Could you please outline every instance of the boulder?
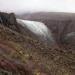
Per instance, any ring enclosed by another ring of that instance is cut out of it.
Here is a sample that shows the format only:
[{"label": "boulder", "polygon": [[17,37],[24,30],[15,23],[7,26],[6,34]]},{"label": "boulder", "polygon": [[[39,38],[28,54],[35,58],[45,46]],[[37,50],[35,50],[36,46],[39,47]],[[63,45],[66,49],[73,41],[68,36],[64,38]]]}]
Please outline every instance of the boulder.
[{"label": "boulder", "polygon": [[0,23],[3,24],[3,25],[8,27],[14,30],[18,31],[18,29],[19,31],[18,26],[15,15],[14,13],[8,13],[0,12]]}]

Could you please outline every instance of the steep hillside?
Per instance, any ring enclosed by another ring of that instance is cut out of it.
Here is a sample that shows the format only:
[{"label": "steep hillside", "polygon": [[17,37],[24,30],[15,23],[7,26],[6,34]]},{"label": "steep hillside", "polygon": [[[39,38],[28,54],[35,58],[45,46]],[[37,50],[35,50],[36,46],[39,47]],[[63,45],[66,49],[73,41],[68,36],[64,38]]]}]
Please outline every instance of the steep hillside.
[{"label": "steep hillside", "polygon": [[53,75],[57,74],[58,75],[66,75],[64,74],[70,75],[74,75],[74,71],[75,73],[74,69],[75,63],[74,65],[75,60],[75,56],[74,52],[72,52],[68,50],[62,49],[57,46],[54,45],[53,47],[50,47],[44,44],[39,41],[38,41],[35,39],[33,39],[30,37],[22,35],[21,34],[11,30],[11,29],[8,28],[2,25],[0,25],[0,68],[2,72],[0,73],[5,73],[9,75],[10,75],[11,72],[12,74],[13,75],[15,72],[15,75],[25,75],[27,72],[27,75],[31,75],[32,72],[32,75],[38,75],[36,74],[43,75],[51,75],[49,74]]},{"label": "steep hillside", "polygon": [[[10,29],[10,24],[8,24],[8,27],[6,24],[2,24],[1,22],[0,27],[0,75],[74,75],[75,73],[75,50],[70,47],[71,48],[69,48],[64,47],[63,49],[62,44],[60,47],[58,43],[55,43],[51,45],[48,45],[44,42],[42,42],[35,37],[34,39],[34,35],[28,31],[29,32],[25,32],[25,34],[22,34],[22,29],[21,25],[17,24],[19,26],[14,28],[18,29],[18,30],[14,30],[13,26],[11,23],[11,27]],[[18,31],[19,29],[21,31]],[[32,36],[29,35],[31,34]],[[15,27],[15,24],[14,25]]]}]

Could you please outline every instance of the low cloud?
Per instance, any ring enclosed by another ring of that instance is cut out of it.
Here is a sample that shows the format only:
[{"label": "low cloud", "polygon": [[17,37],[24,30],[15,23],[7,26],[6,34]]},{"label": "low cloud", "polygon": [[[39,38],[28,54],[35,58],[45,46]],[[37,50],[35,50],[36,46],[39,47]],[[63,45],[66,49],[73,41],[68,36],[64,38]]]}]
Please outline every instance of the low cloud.
[{"label": "low cloud", "polygon": [[31,12],[44,11],[48,11],[48,12],[50,11],[55,12],[53,11],[58,12],[74,12],[75,14],[75,1],[73,0],[5,0],[7,1],[3,0],[0,0],[0,11],[14,12],[18,13],[19,12]]}]

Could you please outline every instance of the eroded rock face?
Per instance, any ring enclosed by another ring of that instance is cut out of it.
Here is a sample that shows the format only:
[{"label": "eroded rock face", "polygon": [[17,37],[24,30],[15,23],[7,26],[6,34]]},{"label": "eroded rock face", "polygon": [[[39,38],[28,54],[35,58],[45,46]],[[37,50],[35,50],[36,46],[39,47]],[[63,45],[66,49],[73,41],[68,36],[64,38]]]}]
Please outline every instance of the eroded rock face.
[{"label": "eroded rock face", "polygon": [[11,13],[7,14],[9,13],[0,12],[0,17],[1,23],[6,24],[4,25],[9,25],[7,24],[12,25],[16,24],[16,19],[14,13]]},{"label": "eroded rock face", "polygon": [[18,31],[18,29],[19,31],[18,26],[15,15],[16,14],[12,13],[7,14],[9,13],[0,12],[0,23],[14,30]]}]

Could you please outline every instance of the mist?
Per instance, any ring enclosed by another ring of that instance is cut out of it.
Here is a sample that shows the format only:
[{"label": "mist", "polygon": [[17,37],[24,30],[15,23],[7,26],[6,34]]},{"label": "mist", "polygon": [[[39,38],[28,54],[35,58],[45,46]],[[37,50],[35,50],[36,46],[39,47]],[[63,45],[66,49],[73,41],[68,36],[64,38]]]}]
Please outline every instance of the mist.
[{"label": "mist", "polygon": [[0,11],[9,12],[21,13],[26,12],[38,12],[42,11],[47,12],[68,12],[75,13],[75,1],[73,0],[5,0],[7,1],[3,0],[0,0]]}]

